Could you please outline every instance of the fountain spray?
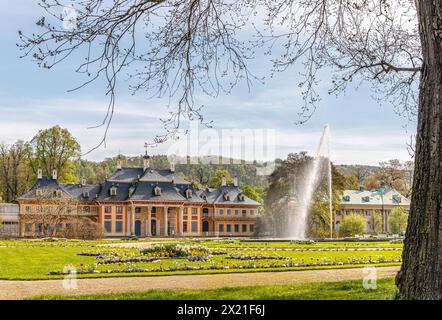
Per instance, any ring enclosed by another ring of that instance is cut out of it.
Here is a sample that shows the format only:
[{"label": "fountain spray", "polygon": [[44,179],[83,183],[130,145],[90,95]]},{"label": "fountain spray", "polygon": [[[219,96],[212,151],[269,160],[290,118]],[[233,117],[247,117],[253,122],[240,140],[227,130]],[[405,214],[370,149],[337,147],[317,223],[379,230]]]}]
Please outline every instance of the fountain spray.
[{"label": "fountain spray", "polygon": [[298,196],[298,206],[296,209],[292,208],[288,211],[293,211],[287,226],[289,237],[293,239],[305,239],[306,235],[308,210],[310,206],[312,197],[315,189],[317,185],[320,166],[321,161],[325,158],[328,162],[328,181],[329,203],[330,225],[330,238],[333,238],[333,219],[332,196],[332,177],[329,140],[330,140],[330,127],[327,123],[324,128],[316,153],[311,166],[307,169],[306,178]]}]

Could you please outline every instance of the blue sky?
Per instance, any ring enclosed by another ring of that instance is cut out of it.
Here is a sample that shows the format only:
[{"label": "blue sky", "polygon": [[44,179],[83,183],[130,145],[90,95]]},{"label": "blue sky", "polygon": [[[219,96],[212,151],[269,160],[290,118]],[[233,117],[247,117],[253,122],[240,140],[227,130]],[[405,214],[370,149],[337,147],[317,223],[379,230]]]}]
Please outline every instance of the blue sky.
[{"label": "blue sky", "polygon": [[[336,97],[323,94],[323,101],[310,121],[302,125],[295,125],[297,114],[302,103],[297,86],[299,70],[293,68],[262,85],[256,83],[249,92],[241,85],[229,95],[223,95],[216,99],[197,97],[197,101],[205,105],[204,114],[206,118],[214,121],[214,130],[229,129],[271,130],[275,135],[275,156],[284,157],[290,152],[308,151],[313,153],[318,143],[324,123],[329,123],[332,131],[331,148],[331,158],[335,163],[356,164],[373,164],[390,159],[411,160],[406,145],[411,134],[403,128],[408,122],[395,114],[389,105],[379,106],[370,96],[368,88],[349,89],[346,94]],[[39,69],[30,58],[20,59],[20,52],[16,46],[18,41],[17,30],[29,32],[35,31],[35,21],[41,14],[35,0],[3,1],[0,13],[0,46],[1,50],[0,71],[0,142],[11,143],[18,139],[29,140],[39,130],[58,124],[69,129],[86,151],[98,143],[103,133],[100,129],[91,130],[86,128],[101,122],[107,105],[103,84],[99,82],[79,91],[66,92],[81,83],[83,78],[74,72],[75,60],[71,60],[50,71]],[[162,131],[162,124],[158,118],[166,114],[165,101],[161,99],[147,100],[143,93],[132,97],[125,86],[121,86],[117,101],[117,108],[106,146],[86,156],[90,160],[99,160],[120,152],[130,155],[143,153],[143,144]],[[157,147],[150,153],[168,153],[171,149],[172,142]],[[258,60],[251,66],[260,73],[264,69]]]}]

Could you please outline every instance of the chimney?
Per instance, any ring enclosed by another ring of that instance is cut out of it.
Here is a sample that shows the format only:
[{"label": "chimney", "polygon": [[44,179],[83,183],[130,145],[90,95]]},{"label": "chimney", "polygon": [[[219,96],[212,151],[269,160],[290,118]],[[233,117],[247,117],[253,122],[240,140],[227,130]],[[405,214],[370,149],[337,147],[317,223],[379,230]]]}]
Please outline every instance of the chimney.
[{"label": "chimney", "polygon": [[222,177],[222,182],[221,186],[223,187],[227,185],[227,182],[226,177]]},{"label": "chimney", "polygon": [[234,186],[237,187],[238,187],[238,178],[236,175],[234,178]]},{"label": "chimney", "polygon": [[54,169],[52,175],[53,180],[57,180],[57,171],[58,170]]},{"label": "chimney", "polygon": [[39,179],[39,180],[43,178],[43,176],[42,169],[38,169],[37,175],[37,179]]},{"label": "chimney", "polygon": [[170,163],[170,170],[171,172],[175,172],[175,167],[176,167],[175,163]]},{"label": "chimney", "polygon": [[117,170],[121,170],[122,168],[122,161],[119,159],[117,162]]}]

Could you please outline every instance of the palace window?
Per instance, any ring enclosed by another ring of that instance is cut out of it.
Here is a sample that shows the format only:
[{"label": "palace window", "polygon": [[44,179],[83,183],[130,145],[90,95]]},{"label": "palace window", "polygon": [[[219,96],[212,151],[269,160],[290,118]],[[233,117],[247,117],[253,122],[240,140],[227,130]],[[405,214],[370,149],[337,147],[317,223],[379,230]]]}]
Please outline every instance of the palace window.
[{"label": "palace window", "polygon": [[25,209],[26,212],[29,213],[32,211],[32,210],[31,206],[26,206]]},{"label": "palace window", "polygon": [[42,228],[42,224],[38,223],[36,224],[35,225],[35,233],[38,234],[41,232]]},{"label": "palace window", "polygon": [[224,224],[219,224],[219,232],[224,232]]},{"label": "palace window", "polygon": [[28,223],[26,223],[25,226],[25,232],[28,232],[26,233],[32,232],[32,224]]},{"label": "palace window", "polygon": [[152,209],[151,213],[157,213],[157,208],[156,207],[152,207],[151,211]]},{"label": "palace window", "polygon": [[188,230],[188,222],[183,222],[183,232],[186,232],[187,234]]},{"label": "palace window", "polygon": [[231,224],[227,224],[226,227],[226,232],[231,232]]},{"label": "palace window", "polygon": [[105,220],[112,220],[112,215],[105,215],[104,219],[105,217]]},{"label": "palace window", "polygon": [[250,224],[249,228],[250,226],[250,232],[254,232],[254,226],[255,228],[254,224]]},{"label": "palace window", "polygon": [[242,232],[247,232],[247,225],[246,224],[242,224]]},{"label": "palace window", "polygon": [[209,208],[203,208],[203,214],[209,214]]},{"label": "palace window", "polygon": [[219,209],[219,215],[223,215],[224,214],[224,210],[223,209]]},{"label": "palace window", "polygon": [[245,217],[247,213],[247,210],[246,209],[242,209],[242,216]]},{"label": "palace window", "polygon": [[117,206],[116,209],[116,213],[123,213],[123,207],[121,206]]},{"label": "palace window", "polygon": [[116,220],[123,220],[123,215],[116,215]]},{"label": "palace window", "polygon": [[122,233],[123,231],[123,222],[121,221],[116,221],[115,225],[115,229],[116,233]]},{"label": "palace window", "polygon": [[141,213],[141,208],[140,207],[136,207],[135,209],[135,213]]},{"label": "palace window", "polygon": [[112,222],[110,221],[105,221],[104,224],[105,232],[107,233],[111,233],[112,231]]},{"label": "palace window", "polygon": [[226,208],[227,215],[231,215],[231,210],[229,207],[227,210]]},{"label": "palace window", "polygon": [[197,208],[192,208],[192,214],[196,215],[197,214],[198,214]]},{"label": "palace window", "polygon": [[59,223],[55,225],[57,226],[55,227],[57,232],[61,232],[62,230],[62,224]]},{"label": "palace window", "polygon": [[86,213],[90,213],[91,211],[91,210],[90,206],[87,206],[83,207],[83,212]]},{"label": "palace window", "polygon": [[112,207],[108,206],[106,206],[105,209],[105,213],[111,213],[112,211]]},{"label": "palace window", "polygon": [[254,213],[254,209],[250,209],[250,215],[252,215],[253,217]]},{"label": "palace window", "polygon": [[198,232],[198,222],[192,222],[192,232],[194,233]]},{"label": "palace window", "polygon": [[237,233],[239,232],[239,224],[235,224],[234,227],[234,232]]},{"label": "palace window", "polygon": [[235,209],[235,211],[234,209],[235,215],[239,215],[239,209]]}]

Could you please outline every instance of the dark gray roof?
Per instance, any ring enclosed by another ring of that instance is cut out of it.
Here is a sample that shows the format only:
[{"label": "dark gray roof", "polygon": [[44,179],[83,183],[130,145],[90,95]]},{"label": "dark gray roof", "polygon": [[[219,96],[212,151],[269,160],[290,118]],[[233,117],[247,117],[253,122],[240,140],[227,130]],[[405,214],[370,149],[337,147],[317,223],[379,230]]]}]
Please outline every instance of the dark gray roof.
[{"label": "dark gray roof", "polygon": [[[128,200],[129,196],[129,190],[132,186],[133,189],[136,186],[132,183],[125,183],[106,181],[101,187],[101,191],[97,201],[124,201]],[[117,191],[115,195],[111,195],[110,188],[115,187]]]},{"label": "dark gray roof", "polygon": [[155,183],[166,182],[180,184],[186,184],[190,185],[190,182],[184,180],[181,176],[170,170],[166,169],[161,169],[161,170],[149,168],[145,170],[142,168],[123,168],[121,169],[117,169],[111,176],[107,181],[114,182],[131,183],[135,183],[139,181],[144,182],[151,182]]},{"label": "dark gray roof", "polygon": [[115,171],[108,180],[108,181],[112,182],[116,182],[131,183],[135,182],[140,178],[141,178],[144,172],[143,168],[124,168]]},{"label": "dark gray roof", "polygon": [[[261,204],[253,200],[242,194],[241,190],[236,186],[232,184],[224,186],[219,189],[215,189],[209,188],[205,189],[200,192],[200,197],[203,197],[207,203],[214,204],[236,204],[255,205],[259,206]],[[244,196],[240,199],[240,195]]]},{"label": "dark gray roof", "polygon": [[[32,189],[17,200],[37,199],[36,192],[38,188],[44,190],[44,194],[53,195],[54,190],[62,190],[61,198],[72,199],[88,202],[95,201],[124,201],[128,200],[141,201],[149,201],[168,202],[172,201],[203,204],[237,204],[254,205],[258,206],[261,204],[252,200],[245,196],[240,200],[241,191],[238,187],[231,184],[218,189],[207,188],[207,189],[197,189],[191,184],[170,170],[154,170],[148,169],[144,172],[143,168],[126,168],[115,171],[107,181],[100,185],[61,184],[50,177],[46,177],[39,179]],[[154,188],[157,186],[161,188],[161,195],[155,195]],[[111,195],[110,188],[116,188],[116,195]],[[192,192],[188,195],[185,191],[190,189]],[[84,197],[86,191],[90,197]]]},{"label": "dark gray roof", "polygon": [[[100,185],[90,185],[68,184],[62,184],[57,181],[51,177],[43,177],[42,179],[38,179],[30,191],[29,191],[22,196],[16,200],[29,200],[45,198],[52,198],[54,195],[54,191],[59,190],[61,191],[61,199],[74,199],[80,201],[96,201],[96,195],[100,193]],[[89,192],[89,197],[85,198],[83,197],[84,191]],[[37,191],[38,189],[42,190],[42,194],[37,195]]]},{"label": "dark gray roof", "polygon": [[97,196],[100,194],[101,190],[101,186],[99,185],[89,185],[69,184],[64,184],[63,187],[71,196],[73,198],[74,198],[79,201],[91,202],[97,200]]}]

